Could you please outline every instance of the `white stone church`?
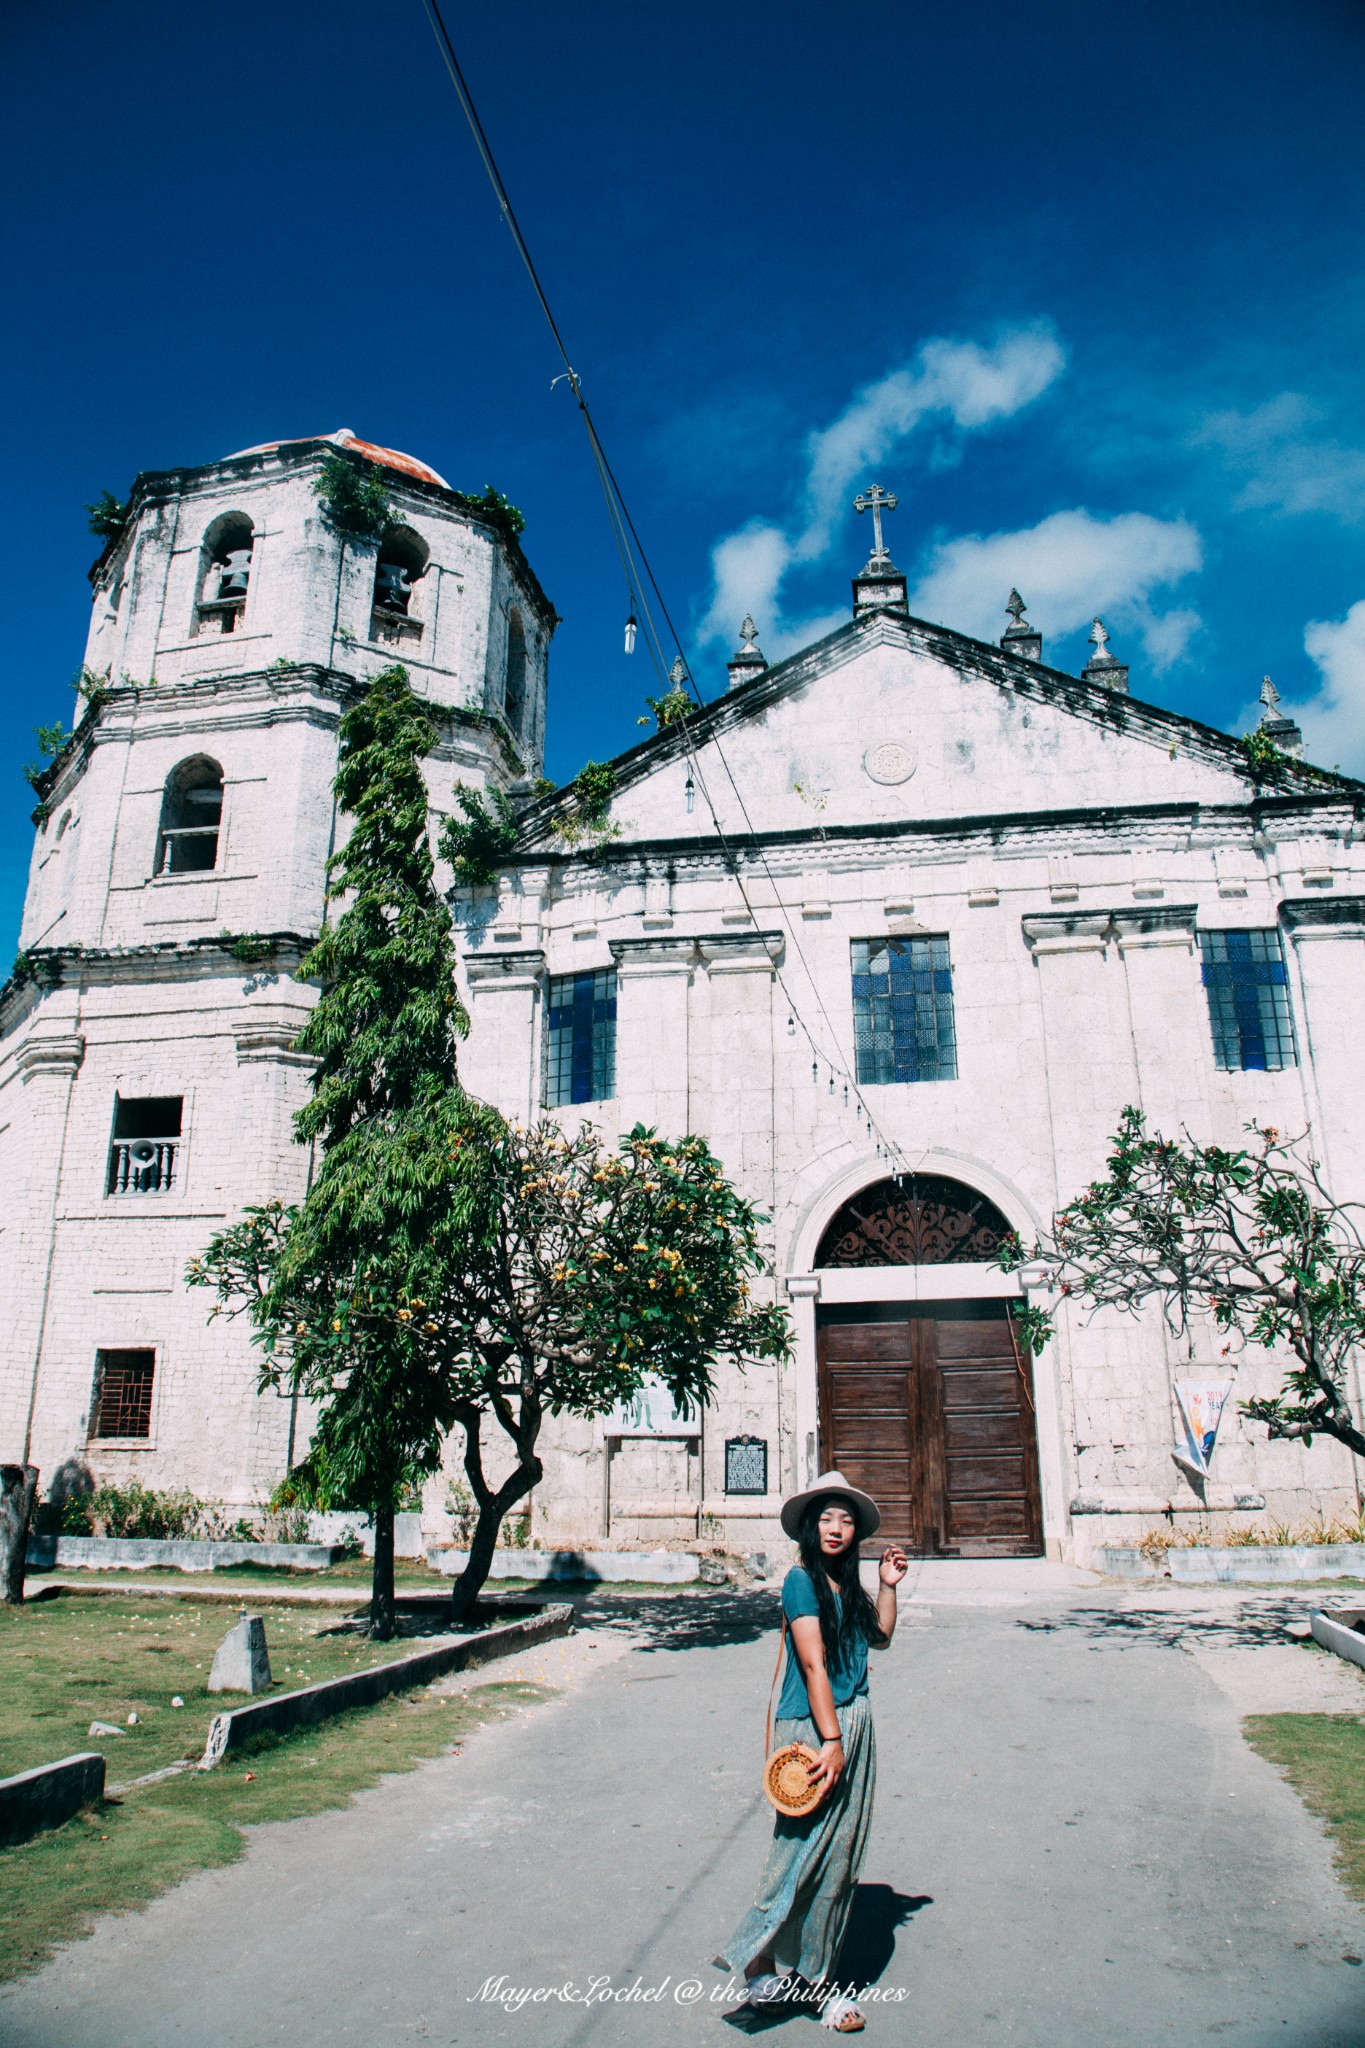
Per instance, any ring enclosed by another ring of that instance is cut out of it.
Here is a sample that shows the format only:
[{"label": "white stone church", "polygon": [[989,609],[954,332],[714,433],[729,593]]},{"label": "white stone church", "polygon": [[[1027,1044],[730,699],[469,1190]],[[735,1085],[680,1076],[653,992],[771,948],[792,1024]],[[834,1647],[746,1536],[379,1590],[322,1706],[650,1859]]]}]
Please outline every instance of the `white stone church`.
[{"label": "white stone church", "polygon": [[[1218,1341],[1177,1344],[1158,1319],[1064,1317],[1041,1359],[1020,1357],[1009,1314],[1022,1286],[991,1263],[1002,1231],[1034,1232],[1099,1170],[1123,1105],[1140,1103],[1154,1127],[1234,1143],[1250,1118],[1311,1132],[1337,1193],[1365,1196],[1365,1102],[1357,1067],[1365,989],[1365,785],[1335,776],[1258,792],[1235,740],[1128,695],[1127,672],[1103,642],[1079,679],[1050,668],[1017,596],[998,647],[914,618],[879,530],[841,628],[770,667],[747,620],[726,695],[619,756],[608,833],[568,843],[562,797],[526,804],[519,850],[496,892],[452,892],[471,1030],[461,1058],[466,1084],[510,1115],[700,1132],[771,1221],[775,1289],[793,1317],[791,1364],[721,1370],[716,1403],[697,1419],[648,1394],[627,1413],[554,1425],[531,1527],[536,1543],[636,1549],[712,1538],[736,1550],[773,1549],[780,1495],[835,1463],[878,1495],[890,1534],[921,1553],[1089,1556],[1097,1545],[1206,1512],[1225,1523],[1356,1511],[1355,1461],[1339,1446],[1270,1443],[1235,1402],[1279,1385],[1280,1361],[1243,1356],[1206,1474],[1172,1457],[1189,1436],[1177,1390],[1230,1375]],[[8,1195],[0,1238],[0,1457],[31,1456],[47,1485],[65,1468],[256,1506],[306,1448],[310,1415],[257,1385],[246,1331],[207,1319],[184,1262],[250,1202],[303,1193],[310,1160],[290,1137],[308,1069],[291,1045],[316,991],[291,977],[321,918],[325,863],[341,829],[331,795],[339,718],[357,684],[399,658],[444,723],[428,768],[434,826],[459,782],[528,797],[543,756],[548,650],[557,618],[517,543],[421,462],[341,433],[138,478],[124,527],[97,562],[86,668],[101,686],[43,796],[16,974],[0,997],[0,1168]],[[379,543],[344,538],[324,519],[313,487],[335,448],[381,474],[394,520]],[[428,1488],[430,1534],[446,1533],[440,1480]]]}]

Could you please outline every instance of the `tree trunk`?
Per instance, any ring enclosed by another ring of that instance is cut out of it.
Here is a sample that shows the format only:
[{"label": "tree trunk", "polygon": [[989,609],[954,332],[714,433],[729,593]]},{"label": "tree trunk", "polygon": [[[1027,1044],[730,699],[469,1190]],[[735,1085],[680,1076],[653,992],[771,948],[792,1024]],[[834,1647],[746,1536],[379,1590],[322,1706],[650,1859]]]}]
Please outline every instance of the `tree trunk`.
[{"label": "tree trunk", "polygon": [[369,1634],[373,1639],[390,1640],[396,1631],[394,1576],[394,1507],[391,1499],[373,1510],[374,1549]]},{"label": "tree trunk", "polygon": [[28,1532],[39,1476],[37,1468],[7,1464],[0,1466],[0,1604],[23,1605]]},{"label": "tree trunk", "polygon": [[490,1571],[502,1522],[506,1514],[533,1489],[544,1473],[538,1458],[533,1458],[519,1466],[495,1494],[489,1494],[485,1488],[466,1566],[455,1582],[452,1591],[452,1620],[461,1626],[472,1614]]}]

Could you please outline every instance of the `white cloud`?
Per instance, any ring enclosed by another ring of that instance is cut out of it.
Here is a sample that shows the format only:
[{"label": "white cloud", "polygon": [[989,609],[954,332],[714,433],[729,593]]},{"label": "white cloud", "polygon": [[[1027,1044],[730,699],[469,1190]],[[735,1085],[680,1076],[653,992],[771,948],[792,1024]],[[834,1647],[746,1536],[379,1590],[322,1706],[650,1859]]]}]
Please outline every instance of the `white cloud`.
[{"label": "white cloud", "polygon": [[1030,620],[1045,636],[1067,634],[1101,614],[1113,632],[1137,631],[1152,665],[1163,669],[1181,655],[1201,620],[1189,609],[1155,613],[1149,601],[1154,590],[1176,583],[1203,566],[1199,532],[1184,519],[1165,521],[1135,511],[1104,519],[1079,508],[1053,514],[1022,531],[956,537],[937,546],[909,602],[913,613],[984,639],[998,639],[1004,623],[1004,602],[1013,584],[1026,596]]},{"label": "white cloud", "polygon": [[1031,327],[1007,332],[990,346],[937,338],[924,343],[910,362],[860,390],[833,423],[812,433],[807,441],[807,470],[798,517],[788,527],[758,520],[721,540],[713,550],[713,593],[698,634],[703,644],[732,640],[741,617],[750,610],[758,621],[765,649],[774,659],[841,623],[844,613],[787,618],[781,612],[781,586],[792,565],[816,562],[828,553],[854,488],[873,480],[869,471],[887,460],[922,423],[943,419],[962,431],[976,430],[1016,413],[1039,396],[1064,368],[1064,350],[1048,328]]},{"label": "white cloud", "polygon": [[864,388],[832,425],[811,435],[808,444],[807,523],[794,548],[798,559],[816,559],[829,545],[851,488],[865,480],[863,472],[882,463],[929,415],[944,414],[961,429],[975,429],[1012,415],[1036,399],[1063,370],[1066,356],[1054,335],[1043,329],[1026,329],[1008,334],[989,350],[974,343],[934,339],[923,345],[913,363]]},{"label": "white cloud", "polygon": [[[1304,647],[1323,679],[1316,695],[1300,703],[1282,702],[1279,712],[1294,719],[1303,730],[1305,758],[1321,766],[1338,766],[1349,774],[1365,775],[1365,600],[1353,605],[1342,620],[1309,622],[1304,633]],[[1246,732],[1259,721],[1261,705],[1246,705],[1232,729]]]},{"label": "white cloud", "polygon": [[1245,415],[1231,410],[1215,414],[1206,421],[1197,439],[1222,450],[1247,478],[1235,502],[1239,509],[1265,509],[1285,514],[1324,512],[1356,524],[1365,514],[1365,449],[1313,434],[1322,411],[1299,393],[1285,392]]}]

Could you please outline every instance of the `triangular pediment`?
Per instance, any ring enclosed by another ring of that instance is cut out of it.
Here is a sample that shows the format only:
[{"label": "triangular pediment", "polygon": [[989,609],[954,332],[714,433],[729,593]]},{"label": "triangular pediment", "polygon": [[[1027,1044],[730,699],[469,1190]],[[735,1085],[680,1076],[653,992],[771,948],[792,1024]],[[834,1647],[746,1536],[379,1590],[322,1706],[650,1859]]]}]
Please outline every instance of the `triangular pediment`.
[{"label": "triangular pediment", "polygon": [[[1209,726],[924,621],[881,611],[852,621],[618,758],[612,820],[621,841],[714,839],[717,817],[726,836],[864,831],[922,821],[1111,811],[1169,805],[1244,805],[1258,794],[1242,744]],[[1359,797],[1362,784],[1291,763],[1274,792],[1282,796]],[[553,842],[566,799],[549,798],[524,817],[522,855]]]}]

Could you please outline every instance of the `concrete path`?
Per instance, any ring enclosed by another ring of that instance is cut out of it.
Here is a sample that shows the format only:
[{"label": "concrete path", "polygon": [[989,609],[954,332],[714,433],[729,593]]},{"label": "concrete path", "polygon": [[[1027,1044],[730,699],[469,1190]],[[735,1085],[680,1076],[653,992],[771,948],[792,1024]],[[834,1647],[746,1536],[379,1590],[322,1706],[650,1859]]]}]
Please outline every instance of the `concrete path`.
[{"label": "concrete path", "polygon": [[[916,1587],[892,1650],[873,1664],[880,1765],[877,1819],[844,1967],[893,1995],[869,2010],[869,2036],[907,2048],[1161,2048],[1213,2039],[1241,2048],[1365,2048],[1365,1918],[1335,1885],[1327,1842],[1287,1787],[1239,1738],[1239,1715],[1268,1700],[1341,1710],[1365,1704],[1365,1686],[1283,1633],[1303,1596],[1200,1594],[1058,1582],[998,1590],[951,1579]],[[11,2048],[304,2048],[529,2042],[541,2048],[724,2042],[727,1979],[708,1962],[749,1904],[770,1823],[755,1790],[773,1651],[771,1593],[681,1600],[594,1597],[585,1636],[526,1654],[524,1673],[565,1687],[560,1699],[474,1737],[462,1752],[365,1793],[345,1812],[257,1831],[241,1864],[194,1878],[140,1916],[108,1921],[34,1978],[0,1995],[0,2038]],[[777,2020],[773,2048],[816,2038],[805,2016]],[[634,1988],[633,2001],[586,2003],[588,1995]]]}]

